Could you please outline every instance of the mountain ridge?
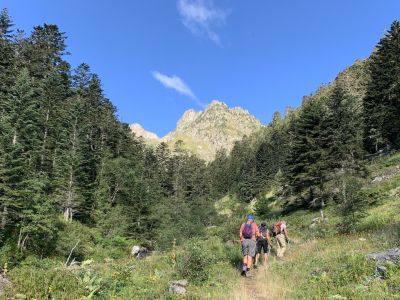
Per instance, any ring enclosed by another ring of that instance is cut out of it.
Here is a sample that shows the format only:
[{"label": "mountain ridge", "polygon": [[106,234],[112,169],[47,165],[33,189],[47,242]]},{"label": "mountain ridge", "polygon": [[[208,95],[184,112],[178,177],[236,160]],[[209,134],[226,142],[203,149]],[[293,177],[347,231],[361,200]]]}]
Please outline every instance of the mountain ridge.
[{"label": "mountain ridge", "polygon": [[162,138],[154,139],[154,134],[150,132],[146,132],[142,127],[131,125],[130,128],[137,136],[141,136],[147,144],[151,144],[164,142],[173,150],[176,142],[183,141],[183,148],[192,153],[207,161],[212,160],[218,150],[223,149],[230,152],[235,142],[241,140],[245,135],[249,135],[265,126],[247,110],[240,107],[229,108],[224,102],[218,100],[214,100],[202,111],[196,111],[192,109],[185,111],[177,123],[176,129],[170,132]]}]

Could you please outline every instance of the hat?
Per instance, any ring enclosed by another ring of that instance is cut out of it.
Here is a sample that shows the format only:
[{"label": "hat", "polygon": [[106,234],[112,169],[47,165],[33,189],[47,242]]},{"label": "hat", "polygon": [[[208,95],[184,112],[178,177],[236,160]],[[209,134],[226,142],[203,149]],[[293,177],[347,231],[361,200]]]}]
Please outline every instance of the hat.
[{"label": "hat", "polygon": [[252,215],[248,215],[250,216],[247,216],[247,220],[254,220],[254,217]]}]

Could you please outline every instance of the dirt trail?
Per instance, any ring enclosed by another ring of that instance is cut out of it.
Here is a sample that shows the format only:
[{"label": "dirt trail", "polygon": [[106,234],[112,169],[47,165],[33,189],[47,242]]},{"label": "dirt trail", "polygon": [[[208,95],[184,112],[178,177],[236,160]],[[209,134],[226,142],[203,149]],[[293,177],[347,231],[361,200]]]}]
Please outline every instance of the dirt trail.
[{"label": "dirt trail", "polygon": [[273,276],[267,267],[262,267],[256,270],[253,270],[253,277],[249,278],[244,278],[240,281],[240,285],[229,298],[237,300],[275,300],[286,299],[287,291]]}]

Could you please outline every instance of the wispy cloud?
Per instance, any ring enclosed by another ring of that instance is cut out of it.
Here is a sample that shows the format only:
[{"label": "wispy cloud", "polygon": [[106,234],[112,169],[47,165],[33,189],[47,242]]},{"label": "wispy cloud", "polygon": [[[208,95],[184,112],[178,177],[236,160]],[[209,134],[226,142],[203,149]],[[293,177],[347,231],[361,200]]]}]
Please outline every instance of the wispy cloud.
[{"label": "wispy cloud", "polygon": [[152,74],[154,78],[167,88],[170,88],[174,90],[183,95],[187,96],[196,102],[199,106],[203,107],[206,105],[201,102],[198,99],[194,94],[189,86],[179,77],[175,75],[170,76],[160,73],[162,72],[157,71],[153,71]]},{"label": "wispy cloud", "polygon": [[165,86],[165,87],[173,89],[176,91],[193,99],[196,99],[196,97],[188,85],[179,77],[175,75],[169,76],[161,73],[157,71],[153,71],[152,73],[153,77]]},{"label": "wispy cloud", "polygon": [[197,35],[205,35],[217,44],[220,44],[220,39],[219,35],[215,31],[215,27],[225,23],[226,18],[228,14],[228,11],[217,8],[214,4],[212,0],[178,0],[177,7],[182,19],[183,24],[193,33]]}]

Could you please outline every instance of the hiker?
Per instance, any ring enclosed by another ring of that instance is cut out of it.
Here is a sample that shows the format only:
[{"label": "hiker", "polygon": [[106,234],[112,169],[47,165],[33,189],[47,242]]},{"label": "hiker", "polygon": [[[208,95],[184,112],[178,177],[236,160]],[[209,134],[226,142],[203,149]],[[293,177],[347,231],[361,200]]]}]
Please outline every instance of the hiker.
[{"label": "hiker", "polygon": [[241,225],[240,230],[240,238],[242,246],[243,266],[242,274],[249,278],[251,275],[250,271],[252,264],[253,258],[256,253],[256,239],[259,235],[258,227],[254,221],[254,217],[250,215],[247,218],[246,222]]},{"label": "hiker", "polygon": [[259,236],[257,238],[257,251],[256,255],[255,266],[258,266],[259,260],[260,262],[260,256],[262,250],[264,253],[264,257],[263,261],[265,266],[267,262],[269,254],[269,249],[272,245],[270,234],[269,230],[265,222],[260,224],[262,225],[258,228],[259,232]]},{"label": "hiker", "polygon": [[288,234],[286,221],[281,220],[273,224],[272,231],[273,235],[275,238],[277,245],[277,257],[282,259],[286,250],[286,244],[288,243],[289,239]]}]

